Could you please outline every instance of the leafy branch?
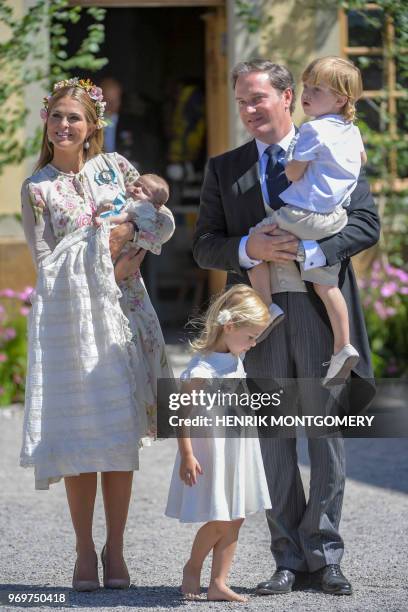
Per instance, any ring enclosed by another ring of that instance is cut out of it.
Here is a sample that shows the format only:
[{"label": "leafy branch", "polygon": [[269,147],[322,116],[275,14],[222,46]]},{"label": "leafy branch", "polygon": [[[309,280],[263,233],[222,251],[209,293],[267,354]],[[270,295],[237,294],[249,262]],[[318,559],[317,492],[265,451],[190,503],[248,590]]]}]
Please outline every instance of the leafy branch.
[{"label": "leafy branch", "polygon": [[[21,163],[23,159],[38,152],[42,129],[37,129],[33,136],[28,137],[22,142],[21,131],[27,124],[29,103],[26,99],[28,85],[39,84],[46,90],[51,89],[52,84],[62,79],[72,76],[75,69],[91,72],[101,69],[109,61],[102,57],[97,57],[105,36],[104,23],[105,9],[95,8],[70,7],[68,0],[37,0],[22,17],[15,17],[10,0],[0,0],[0,22],[6,33],[0,44],[0,106],[2,110],[0,118],[0,175],[8,165]],[[87,28],[87,33],[74,54],[69,57],[67,50],[68,41],[67,28],[69,24],[77,24],[83,16],[92,21]]]}]

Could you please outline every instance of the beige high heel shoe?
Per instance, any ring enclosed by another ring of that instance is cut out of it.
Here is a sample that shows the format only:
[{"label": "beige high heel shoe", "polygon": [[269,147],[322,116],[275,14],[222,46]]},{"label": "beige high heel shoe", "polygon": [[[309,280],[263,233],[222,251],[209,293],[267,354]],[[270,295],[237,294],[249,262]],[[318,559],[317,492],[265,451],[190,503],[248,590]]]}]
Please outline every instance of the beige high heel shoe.
[{"label": "beige high heel shoe", "polygon": [[[99,576],[96,580],[80,580],[76,577],[77,565],[77,560],[75,563],[72,581],[72,586],[74,590],[81,592],[87,592],[94,591],[100,588]],[[98,558],[95,552],[95,562],[96,572],[98,572]]]},{"label": "beige high heel shoe", "polygon": [[105,588],[112,589],[126,589],[130,587],[130,577],[125,563],[126,570],[127,576],[126,578],[111,578],[107,577],[106,566],[106,545],[104,545],[101,554],[101,558],[103,569],[103,583]]}]

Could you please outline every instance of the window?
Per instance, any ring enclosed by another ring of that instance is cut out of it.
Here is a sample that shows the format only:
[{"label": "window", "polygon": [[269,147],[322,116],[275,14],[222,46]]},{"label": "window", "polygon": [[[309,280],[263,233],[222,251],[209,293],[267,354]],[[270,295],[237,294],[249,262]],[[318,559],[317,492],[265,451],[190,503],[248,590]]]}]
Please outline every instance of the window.
[{"label": "window", "polygon": [[408,153],[407,149],[408,105],[407,88],[408,82],[408,57],[407,48],[402,45],[406,34],[402,10],[392,11],[372,3],[368,3],[360,10],[340,10],[340,25],[342,54],[356,64],[362,72],[364,92],[362,99],[357,103],[357,111],[364,137],[367,143],[368,162],[367,173],[377,180],[372,184],[375,191],[382,189],[386,180],[390,189],[398,192],[408,188]]}]

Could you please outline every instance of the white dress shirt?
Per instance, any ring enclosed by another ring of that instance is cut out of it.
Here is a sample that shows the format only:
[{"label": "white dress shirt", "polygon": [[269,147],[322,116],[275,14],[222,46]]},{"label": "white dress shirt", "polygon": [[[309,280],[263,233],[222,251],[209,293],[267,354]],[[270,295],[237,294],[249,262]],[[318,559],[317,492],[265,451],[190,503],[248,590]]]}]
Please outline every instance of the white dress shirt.
[{"label": "white dress shirt", "polygon": [[[327,262],[326,258],[318,243],[312,240],[303,240],[302,244],[305,251],[305,257],[304,268],[308,269],[325,266]],[[269,156],[264,152],[269,145],[257,139],[255,140],[258,151],[259,159],[259,170],[260,184],[264,201],[269,205],[269,197],[266,182],[266,167]],[[246,245],[249,235],[241,237],[239,248],[239,262],[241,267],[245,269],[249,269],[260,263],[260,261],[252,259],[248,256],[246,249]],[[290,143],[295,135],[295,127],[292,125],[291,129],[285,137],[276,144],[282,148],[285,153],[288,148]],[[283,161],[284,154],[282,160],[278,161]]]},{"label": "white dress shirt", "polygon": [[359,129],[351,122],[346,121],[341,115],[327,114],[302,125],[300,129],[292,159],[309,163],[302,177],[293,183],[281,193],[280,197],[284,202],[305,210],[324,214],[331,213],[338,205],[346,202],[356,187],[361,167],[361,153],[364,147]]}]

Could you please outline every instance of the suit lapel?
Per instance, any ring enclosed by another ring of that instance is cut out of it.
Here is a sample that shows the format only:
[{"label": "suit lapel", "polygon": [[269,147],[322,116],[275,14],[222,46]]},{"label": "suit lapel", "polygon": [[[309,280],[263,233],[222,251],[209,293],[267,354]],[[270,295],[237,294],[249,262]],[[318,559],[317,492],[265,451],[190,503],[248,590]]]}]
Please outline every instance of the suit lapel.
[{"label": "suit lapel", "polygon": [[239,198],[239,205],[245,207],[245,216],[247,220],[249,219],[251,225],[258,223],[265,215],[265,210],[260,182],[259,169],[259,158],[255,140],[253,140],[240,150],[240,155],[236,166],[239,170],[239,175],[233,185],[233,190]]}]

